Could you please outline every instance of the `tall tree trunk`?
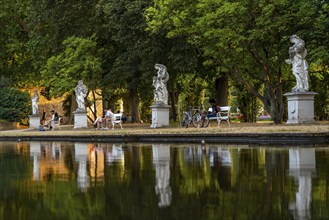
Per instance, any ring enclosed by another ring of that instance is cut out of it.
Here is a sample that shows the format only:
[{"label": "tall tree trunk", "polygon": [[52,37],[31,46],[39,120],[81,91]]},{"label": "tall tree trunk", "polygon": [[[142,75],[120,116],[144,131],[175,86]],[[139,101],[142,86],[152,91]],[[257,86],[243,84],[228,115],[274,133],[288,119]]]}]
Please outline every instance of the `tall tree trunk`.
[{"label": "tall tree trunk", "polygon": [[176,107],[178,98],[177,91],[172,91],[174,92],[170,92],[171,104],[171,117],[175,122],[177,119],[177,109]]},{"label": "tall tree trunk", "polygon": [[227,73],[226,73],[221,76],[222,77],[217,78],[215,84],[216,82],[216,100],[218,105],[223,106],[227,106],[228,104],[228,78]]},{"label": "tall tree trunk", "polygon": [[75,123],[74,122],[74,116],[73,112],[77,109],[78,105],[77,107],[76,97],[73,93],[71,96],[71,101],[69,102],[71,102],[69,121],[68,123],[71,124]]},{"label": "tall tree trunk", "polygon": [[139,102],[139,97],[137,91],[137,89],[129,89],[129,100],[130,104],[131,116],[132,122],[140,122]]}]

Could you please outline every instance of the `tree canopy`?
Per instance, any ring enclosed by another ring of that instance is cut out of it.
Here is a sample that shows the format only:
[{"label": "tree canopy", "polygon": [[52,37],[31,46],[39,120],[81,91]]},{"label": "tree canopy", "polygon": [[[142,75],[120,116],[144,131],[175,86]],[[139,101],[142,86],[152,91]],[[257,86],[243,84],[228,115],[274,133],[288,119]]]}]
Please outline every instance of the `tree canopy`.
[{"label": "tree canopy", "polygon": [[[173,119],[178,111],[177,107],[187,104],[197,105],[208,96],[217,97],[223,95],[223,91],[214,86],[218,79],[224,79],[228,76],[230,88],[230,103],[235,103],[241,108],[249,108],[248,103],[254,102],[250,97],[256,97],[277,123],[284,121],[286,105],[282,94],[290,91],[295,82],[290,67],[283,61],[288,58],[289,36],[296,33],[305,41],[308,52],[307,60],[310,67],[310,90],[320,93],[316,98],[316,114],[323,118],[328,117],[329,65],[329,7],[327,1],[279,0],[275,1],[261,0],[252,1],[244,0],[237,1],[225,0],[180,0],[96,0],[48,1],[22,0],[14,1],[4,0],[0,6],[0,74],[1,84],[21,88],[37,86],[50,88],[51,95],[59,96],[67,92],[72,92],[77,81],[82,79],[90,89],[101,89],[105,102],[114,103],[118,97],[124,99],[134,121],[139,121],[141,112],[147,118],[150,113],[149,106],[152,102],[153,97],[152,78],[155,73],[154,63],[166,64],[170,77],[168,88]],[[233,96],[238,96],[238,101],[233,100]]]},{"label": "tree canopy", "polygon": [[[219,1],[207,0],[201,0],[193,1],[185,0],[178,2],[174,0],[155,0],[154,6],[147,9],[149,28],[154,32],[165,29],[168,37],[179,36],[186,36],[191,44],[196,45],[207,59],[205,65],[214,64],[228,73],[235,82],[244,86],[247,91],[261,100],[265,108],[271,115],[276,123],[282,122],[284,113],[283,92],[292,84],[288,82],[293,80],[290,71],[284,61],[287,57],[288,39],[290,35],[297,33],[308,42],[311,30],[318,31],[323,30],[323,19],[328,20],[328,3],[316,1],[295,1],[283,0],[270,2],[262,0],[254,1],[235,1],[223,0]],[[323,59],[327,55],[313,54],[311,58]],[[317,26],[311,26],[310,20],[317,20]],[[315,46],[310,41],[310,47]],[[260,82],[263,87],[258,87]]]}]

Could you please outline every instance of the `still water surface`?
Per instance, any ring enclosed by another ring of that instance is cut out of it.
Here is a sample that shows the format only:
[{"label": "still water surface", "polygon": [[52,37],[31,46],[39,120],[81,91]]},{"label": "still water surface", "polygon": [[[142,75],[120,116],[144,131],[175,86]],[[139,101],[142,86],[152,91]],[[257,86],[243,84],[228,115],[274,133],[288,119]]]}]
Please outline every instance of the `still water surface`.
[{"label": "still water surface", "polygon": [[67,142],[0,142],[0,219],[180,219],[329,219],[329,145],[315,148],[302,146],[285,147],[267,146],[227,145],[143,144],[71,143]]}]

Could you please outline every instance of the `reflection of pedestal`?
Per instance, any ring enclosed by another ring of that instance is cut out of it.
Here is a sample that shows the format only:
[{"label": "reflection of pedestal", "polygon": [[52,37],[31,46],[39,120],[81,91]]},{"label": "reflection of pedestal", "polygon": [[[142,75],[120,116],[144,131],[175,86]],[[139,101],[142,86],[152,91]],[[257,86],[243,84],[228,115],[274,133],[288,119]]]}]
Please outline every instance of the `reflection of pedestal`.
[{"label": "reflection of pedestal", "polygon": [[310,123],[314,123],[314,95],[318,94],[317,93],[313,92],[297,92],[295,93],[287,93],[283,95],[287,97],[288,105],[288,119],[287,124],[293,124]]},{"label": "reflection of pedestal", "polygon": [[37,181],[41,180],[40,179],[39,166],[39,162],[41,154],[41,144],[38,142],[30,142],[30,156],[33,157],[33,179]]},{"label": "reflection of pedestal", "polygon": [[169,125],[169,107],[171,106],[166,106],[156,105],[157,104],[150,106],[152,109],[152,123],[151,128],[168,127]]},{"label": "reflection of pedestal", "polygon": [[39,127],[40,125],[40,116],[38,115],[31,115],[30,114],[29,119],[30,128],[33,128],[34,129]]},{"label": "reflection of pedestal", "polygon": [[78,186],[81,190],[82,191],[86,191],[89,186],[89,177],[87,172],[87,168],[88,150],[88,144],[80,143],[75,143],[75,159],[78,163],[79,165],[77,179]]},{"label": "reflection of pedestal", "polygon": [[155,191],[156,193],[159,197],[159,201],[158,206],[161,207],[165,207],[171,205],[172,195],[170,184],[170,147],[169,145],[153,144],[152,146],[153,158],[153,162],[155,167],[156,175],[156,182]]},{"label": "reflection of pedestal", "polygon": [[87,112],[78,112],[77,111],[73,112],[74,114],[74,129],[81,128],[86,128],[88,127],[87,122]]},{"label": "reflection of pedestal", "polygon": [[316,171],[315,164],[315,150],[308,148],[303,148],[301,149],[289,149],[289,172],[291,176],[294,176],[298,184],[298,192],[296,192],[296,202],[292,203],[290,208],[293,212],[296,219],[310,219],[311,215],[310,211],[310,207],[312,196],[312,174]]}]

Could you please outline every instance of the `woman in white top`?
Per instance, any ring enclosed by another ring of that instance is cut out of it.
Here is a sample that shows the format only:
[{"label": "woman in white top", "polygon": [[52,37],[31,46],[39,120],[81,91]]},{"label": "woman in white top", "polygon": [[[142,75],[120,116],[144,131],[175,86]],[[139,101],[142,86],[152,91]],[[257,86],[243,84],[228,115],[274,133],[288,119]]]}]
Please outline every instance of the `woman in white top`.
[{"label": "woman in white top", "polygon": [[96,119],[93,123],[93,125],[97,125],[97,128],[95,129],[100,129],[102,125],[102,127],[108,127],[106,126],[111,119],[114,115],[112,111],[110,110],[112,109],[106,109],[104,110],[105,114],[104,118],[98,117]]}]

